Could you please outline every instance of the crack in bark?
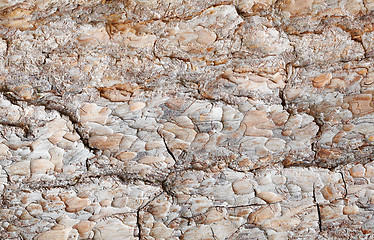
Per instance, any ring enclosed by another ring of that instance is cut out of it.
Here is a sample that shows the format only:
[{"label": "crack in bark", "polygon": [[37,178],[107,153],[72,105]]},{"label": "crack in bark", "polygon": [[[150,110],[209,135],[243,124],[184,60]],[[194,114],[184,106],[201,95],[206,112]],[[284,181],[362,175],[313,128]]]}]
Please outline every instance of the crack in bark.
[{"label": "crack in bark", "polygon": [[[46,110],[55,111],[59,113],[61,117],[63,116],[67,117],[72,124],[75,131],[79,136],[82,143],[90,152],[94,153],[98,152],[96,148],[90,146],[86,137],[85,138],[81,128],[79,120],[71,110],[62,105],[51,100],[35,99],[37,100],[29,100],[21,99],[17,98],[13,92],[5,86],[2,86],[0,90],[4,97],[13,104],[23,108],[19,102],[25,103],[29,106],[43,106]],[[24,129],[26,134],[30,134],[33,126],[25,123]],[[22,124],[14,124],[15,127],[19,126],[22,127]],[[10,125],[12,124],[7,124]]]},{"label": "crack in bark", "polygon": [[318,217],[318,221],[319,231],[322,232],[322,219],[321,215],[320,206],[318,202],[317,202],[315,190],[315,184],[313,184],[313,200],[316,205]]},{"label": "crack in bark", "polygon": [[345,180],[344,174],[341,170],[340,173],[343,181],[345,192],[343,198],[344,200],[346,198],[348,193],[347,188],[347,184]]},{"label": "crack in bark", "polygon": [[142,232],[140,218],[140,208],[139,208],[136,213],[137,219],[136,226],[137,224],[138,232],[138,239],[141,240],[142,238]]},{"label": "crack in bark", "polygon": [[22,122],[12,122],[1,120],[0,121],[0,125],[5,126],[19,128],[23,130],[24,131],[24,135],[28,140],[32,135],[32,137],[36,137],[33,134],[33,130],[34,126],[30,124]]},{"label": "crack in bark", "polygon": [[120,180],[124,184],[128,184],[135,181],[140,181],[146,184],[154,186],[161,186],[163,180],[158,180],[156,175],[147,175],[148,178],[140,178],[137,174],[133,173],[124,173],[120,171],[106,171],[108,172],[94,173],[88,173],[80,175],[68,180],[57,180],[52,183],[48,183],[41,181],[37,181],[29,183],[22,183],[22,188],[28,187],[35,190],[42,189],[59,188],[74,187],[78,184],[83,183],[85,179],[90,179],[95,178],[97,179],[103,177],[115,177]]},{"label": "crack in bark", "polygon": [[[127,20],[127,22],[133,22],[139,24],[149,24],[155,22],[160,21],[164,23],[169,23],[173,21],[187,21],[192,19],[198,16],[212,8],[220,6],[233,6],[236,8],[233,1],[226,1],[219,3],[208,6],[198,12],[196,12],[186,16],[169,16],[157,18],[147,19],[149,20],[138,21],[134,19]],[[124,22],[106,20],[105,23],[105,30],[111,40],[113,35],[121,31],[120,29],[116,29],[116,24],[120,24]],[[237,10],[238,16],[242,17],[239,13]]]},{"label": "crack in bark", "polygon": [[217,208],[222,208],[233,209],[238,208],[253,207],[258,207],[272,205],[277,204],[275,203],[264,204],[258,203],[254,203],[252,204],[239,205],[235,206],[221,206],[217,205],[212,207]]},{"label": "crack in bark", "polygon": [[286,111],[289,112],[289,110],[287,102],[285,96],[285,92],[284,92],[286,87],[286,85],[284,88],[279,90],[279,97],[281,101],[282,108]]},{"label": "crack in bark", "polygon": [[176,164],[177,160],[170,148],[169,148],[167,143],[164,137],[160,132],[159,134],[163,140],[163,142],[168,153],[172,158]]},{"label": "crack in bark", "polygon": [[218,239],[215,235],[213,228],[210,226],[211,234],[212,232],[213,239],[216,239],[214,240]]},{"label": "crack in bark", "polygon": [[[316,138],[311,144],[311,150],[312,150],[314,154],[313,159],[315,163],[317,163],[318,143],[319,140],[322,134],[322,130],[324,126],[324,122],[312,112],[311,111],[308,115],[312,116],[314,119],[314,123],[318,126],[318,130],[315,136]],[[313,109],[313,106],[312,108],[309,109]]]},{"label": "crack in bark", "polygon": [[138,230],[138,239],[141,240],[142,238],[142,229],[140,217],[140,211],[141,211],[145,208],[152,202],[155,200],[164,193],[163,191],[159,193],[154,197],[150,200],[144,205],[138,208],[137,212],[136,213],[137,219],[137,223],[136,223]]}]

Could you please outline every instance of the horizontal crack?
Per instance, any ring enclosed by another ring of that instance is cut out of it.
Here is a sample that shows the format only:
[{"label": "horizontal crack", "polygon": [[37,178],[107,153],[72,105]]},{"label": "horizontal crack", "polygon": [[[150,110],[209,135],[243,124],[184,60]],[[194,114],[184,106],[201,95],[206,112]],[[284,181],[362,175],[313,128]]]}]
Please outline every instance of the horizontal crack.
[{"label": "horizontal crack", "polygon": [[[20,101],[30,106],[42,106],[47,110],[59,112],[60,116],[66,116],[72,124],[76,133],[78,134],[84,146],[92,152],[94,153],[98,150],[90,146],[87,138],[85,138],[78,119],[76,115],[71,110],[66,108],[66,106],[51,100],[38,99],[32,100],[28,100],[17,98],[16,94],[15,94],[10,90],[6,87],[2,86],[2,88],[0,88],[0,92],[2,92],[4,97],[14,105],[20,106],[22,108]],[[28,134],[32,126],[30,124],[24,123],[25,126]],[[22,126],[22,124],[15,124],[15,126],[19,125]]]}]

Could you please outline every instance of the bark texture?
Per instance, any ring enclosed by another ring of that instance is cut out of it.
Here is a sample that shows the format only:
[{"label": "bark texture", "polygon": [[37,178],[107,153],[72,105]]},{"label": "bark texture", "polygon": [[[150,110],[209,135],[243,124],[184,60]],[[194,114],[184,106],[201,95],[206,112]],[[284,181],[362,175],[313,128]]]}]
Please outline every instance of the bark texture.
[{"label": "bark texture", "polygon": [[49,240],[86,239],[102,240],[145,239],[373,239],[374,223],[374,98],[374,0],[211,0],[207,1],[193,0],[0,0],[0,238]]}]

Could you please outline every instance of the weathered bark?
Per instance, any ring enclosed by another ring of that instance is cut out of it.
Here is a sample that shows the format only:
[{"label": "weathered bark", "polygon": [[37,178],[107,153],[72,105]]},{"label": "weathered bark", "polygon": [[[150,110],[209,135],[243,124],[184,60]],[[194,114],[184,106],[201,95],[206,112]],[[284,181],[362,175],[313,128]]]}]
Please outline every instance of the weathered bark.
[{"label": "weathered bark", "polygon": [[373,152],[374,132],[374,64],[374,2],[370,0],[313,1],[309,0],[237,0],[233,1],[165,0],[83,0],[67,1],[63,0],[5,1],[0,1],[0,187],[2,196],[0,204],[0,239],[295,239],[372,239],[374,194],[372,180],[374,176]]}]

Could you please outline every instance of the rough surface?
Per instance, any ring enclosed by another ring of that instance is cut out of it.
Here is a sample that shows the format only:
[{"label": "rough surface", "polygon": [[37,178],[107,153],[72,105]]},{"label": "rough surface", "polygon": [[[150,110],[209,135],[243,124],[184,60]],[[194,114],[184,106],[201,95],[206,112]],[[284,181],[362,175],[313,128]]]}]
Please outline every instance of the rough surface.
[{"label": "rough surface", "polygon": [[374,0],[237,0],[233,1],[167,0],[0,0],[0,239],[110,239],[374,239],[374,222],[374,147]]}]

